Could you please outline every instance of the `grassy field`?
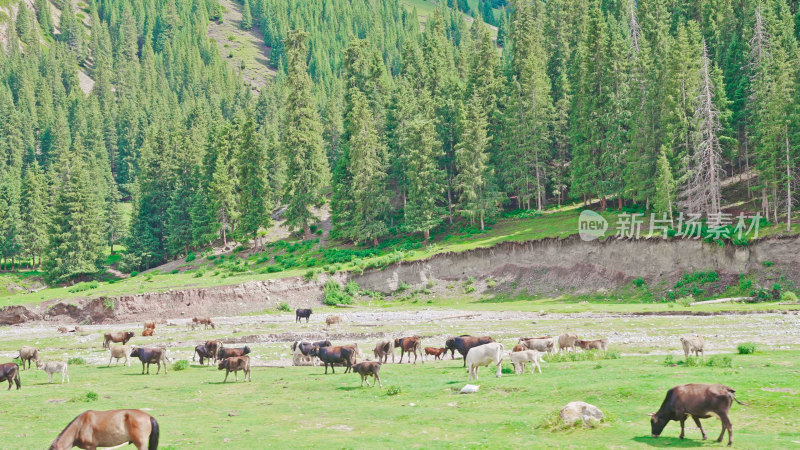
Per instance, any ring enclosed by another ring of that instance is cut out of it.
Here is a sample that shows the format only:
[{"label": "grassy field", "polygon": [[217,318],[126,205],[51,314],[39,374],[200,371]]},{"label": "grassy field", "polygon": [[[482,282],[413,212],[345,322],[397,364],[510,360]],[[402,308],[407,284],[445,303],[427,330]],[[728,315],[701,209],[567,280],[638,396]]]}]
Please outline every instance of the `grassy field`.
[{"label": "grassy field", "polygon": [[[412,365],[385,365],[382,370],[384,388],[360,388],[357,375],[340,373],[324,375],[321,367],[253,368],[253,383],[221,383],[224,375],[215,368],[193,366],[183,372],[170,371],[168,375],[141,375],[138,361],[130,367],[71,366],[71,383],[49,385],[44,372],[22,371],[23,390],[0,393],[0,407],[4,420],[0,422],[1,448],[30,449],[45,448],[73,417],[86,409],[143,408],[156,417],[161,427],[161,448],[278,448],[323,446],[337,448],[519,448],[524,447],[617,448],[721,446],[711,441],[702,442],[698,431],[689,426],[686,440],[678,440],[679,428],[676,422],[669,425],[660,439],[651,439],[647,414],[657,409],[668,388],[687,382],[720,382],[736,388],[738,398],[751,406],[733,405],[731,416],[734,427],[734,445],[739,448],[796,448],[800,435],[796,425],[800,406],[797,390],[799,352],[776,352],[731,356],[731,367],[666,366],[663,357],[624,357],[617,359],[543,364],[544,374],[493,377],[491,369],[481,369],[478,394],[460,396],[456,393],[467,381],[459,360]],[[597,405],[607,414],[607,421],[594,428],[578,428],[554,431],[547,425],[562,406],[577,399]],[[710,418],[704,425],[712,440],[719,431],[719,421]]]}]

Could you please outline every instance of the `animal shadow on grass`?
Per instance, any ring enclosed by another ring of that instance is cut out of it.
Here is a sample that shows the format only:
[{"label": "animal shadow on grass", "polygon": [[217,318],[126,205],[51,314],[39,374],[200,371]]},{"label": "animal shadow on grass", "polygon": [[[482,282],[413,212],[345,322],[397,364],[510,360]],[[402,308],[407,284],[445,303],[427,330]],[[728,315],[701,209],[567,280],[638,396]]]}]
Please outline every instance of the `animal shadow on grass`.
[{"label": "animal shadow on grass", "polygon": [[652,447],[659,447],[663,448],[668,447],[674,448],[678,447],[685,448],[706,446],[704,444],[712,444],[720,445],[714,440],[709,440],[703,441],[699,439],[692,439],[690,438],[680,439],[676,437],[666,437],[662,435],[658,438],[653,438],[650,436],[644,436],[634,437],[632,440],[638,443]]},{"label": "animal shadow on grass", "polygon": [[[338,390],[349,391],[356,391],[362,389],[362,387],[358,386],[341,386],[343,387],[339,387],[335,388]],[[367,387],[365,383],[364,389],[365,388]]]}]

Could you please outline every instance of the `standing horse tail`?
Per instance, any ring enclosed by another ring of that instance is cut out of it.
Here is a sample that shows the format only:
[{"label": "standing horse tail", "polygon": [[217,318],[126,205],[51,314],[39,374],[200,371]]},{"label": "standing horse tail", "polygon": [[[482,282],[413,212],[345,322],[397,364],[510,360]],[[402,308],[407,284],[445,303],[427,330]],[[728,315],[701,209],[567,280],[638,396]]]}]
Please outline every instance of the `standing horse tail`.
[{"label": "standing horse tail", "polygon": [[158,446],[159,436],[159,427],[157,422],[155,418],[151,416],[150,418],[151,424],[151,432],[149,438],[148,446],[148,450],[157,450]]}]

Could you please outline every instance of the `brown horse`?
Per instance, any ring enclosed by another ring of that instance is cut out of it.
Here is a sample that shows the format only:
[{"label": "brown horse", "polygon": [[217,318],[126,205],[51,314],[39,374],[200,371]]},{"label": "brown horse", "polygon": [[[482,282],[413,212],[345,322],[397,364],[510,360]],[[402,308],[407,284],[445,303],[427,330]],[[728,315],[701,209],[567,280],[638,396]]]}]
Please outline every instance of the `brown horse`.
[{"label": "brown horse", "polygon": [[129,409],[119,409],[121,410],[99,411],[89,410],[79,415],[62,431],[51,445],[49,450],[59,450],[70,449],[76,446],[83,449],[94,449],[98,447],[112,447],[131,443],[136,446],[138,450],[154,450],[158,449],[159,427],[155,418],[141,410]]}]

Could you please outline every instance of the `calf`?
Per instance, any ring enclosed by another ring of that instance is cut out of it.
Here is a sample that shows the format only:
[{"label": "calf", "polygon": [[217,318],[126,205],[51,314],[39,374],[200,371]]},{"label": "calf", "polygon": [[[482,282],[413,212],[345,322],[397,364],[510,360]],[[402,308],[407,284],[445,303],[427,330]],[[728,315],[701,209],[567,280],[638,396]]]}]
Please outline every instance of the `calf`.
[{"label": "calf", "polygon": [[435,360],[439,360],[444,354],[447,350],[445,348],[441,348],[425,347],[424,349],[426,357],[428,355],[433,355],[435,358]]},{"label": "calf", "polygon": [[326,316],[326,327],[328,328],[335,324],[341,324],[342,320],[341,316],[336,315]]},{"label": "calf", "polygon": [[573,351],[577,350],[575,346],[578,339],[577,335],[573,333],[564,333],[558,337],[558,343],[560,351],[565,352],[570,349]]},{"label": "calf", "polygon": [[504,351],[504,347],[502,343],[493,342],[471,348],[467,354],[465,360],[468,367],[468,381],[474,378],[476,381],[478,378],[478,367],[487,366],[492,363],[496,363],[496,377],[501,377],[501,367]]},{"label": "calf", "polygon": [[21,384],[19,374],[19,365],[15,363],[6,363],[4,364],[0,364],[0,382],[4,381],[8,381],[9,386],[7,390],[11,390],[12,384],[16,383],[16,388],[18,391],[21,387]]},{"label": "calf", "polygon": [[528,350],[535,350],[541,352],[547,353],[551,353],[555,351],[555,344],[553,338],[535,338],[522,341],[520,345],[524,346]]},{"label": "calf", "polygon": [[382,383],[379,376],[379,372],[381,367],[381,363],[376,361],[365,361],[360,363],[359,363],[352,366],[353,372],[358,373],[361,377],[361,386],[362,388],[365,380],[370,387],[368,378],[371,374],[375,380],[372,385],[373,388],[376,380],[382,389]]},{"label": "calf", "polygon": [[373,351],[375,357],[379,362],[386,363],[388,362],[388,357],[391,353],[393,363],[395,362],[394,345],[394,339],[381,339],[376,345]]},{"label": "calf", "polygon": [[193,325],[193,329],[195,325],[204,325],[204,329],[206,329],[210,326],[213,329],[215,329],[215,325],[211,319],[210,317],[195,317],[192,319]]},{"label": "calf", "polygon": [[226,369],[226,373],[224,381],[225,383],[230,372],[233,371],[235,375],[235,381],[238,382],[238,371],[244,371],[244,381],[251,381],[250,360],[250,356],[236,356],[223,359],[218,364],[218,370]]},{"label": "calf", "polygon": [[115,365],[118,364],[120,358],[124,357],[128,367],[130,364],[130,360],[128,356],[131,350],[131,347],[126,345],[117,345],[110,347],[110,357],[108,366],[110,366],[111,360],[116,358],[116,362]]},{"label": "calf", "polygon": [[728,415],[733,401],[745,405],[734,397],[735,389],[719,384],[687,384],[672,388],[668,392],[658,412],[650,414],[651,418],[651,432],[654,439],[659,436],[670,420],[680,421],[681,428],[680,439],[684,439],[684,422],[690,415],[700,430],[704,441],[707,437],[702,427],[699,418],[709,418],[713,414],[720,418],[722,425],[722,430],[716,442],[721,442],[727,429],[729,439],[728,446],[732,445],[732,425]]},{"label": "calf", "polygon": [[308,323],[310,316],[313,312],[312,309],[296,309],[296,323],[300,322],[302,318],[305,318],[307,322]]},{"label": "calf", "polygon": [[345,374],[351,370],[355,349],[346,346],[324,347],[320,347],[314,346],[309,355],[318,357],[325,364],[325,375],[329,364],[333,373],[335,373],[334,364],[341,364],[346,366]]},{"label": "calf", "polygon": [[137,348],[139,347],[133,349],[130,355],[132,357],[138,357],[143,365],[142,374],[145,374],[145,364],[147,367],[147,374],[149,374],[149,365],[155,362],[158,366],[157,374],[159,374],[162,363],[163,363],[165,371],[165,376],[167,373],[167,366],[166,349],[162,348]]},{"label": "calf", "polygon": [[451,351],[451,359],[456,349],[464,358],[464,363],[463,367],[466,367],[466,356],[472,348],[494,342],[493,338],[488,336],[480,337],[476,337],[465,335],[460,336],[447,339],[445,347],[446,349]]},{"label": "calf", "polygon": [[211,353],[205,344],[196,345],[192,361],[195,361],[197,356],[199,356],[199,361],[201,365],[205,365],[204,360],[208,360],[209,362],[215,359],[213,353]]},{"label": "calf", "polygon": [[[415,336],[416,337],[408,337],[398,338],[394,340],[394,346],[400,348],[401,352],[400,364],[402,364],[402,361],[404,353],[408,353],[409,355],[408,361],[410,364],[410,355],[413,353],[415,357],[414,364],[416,364],[418,353],[422,357],[422,351],[421,347],[420,338]],[[424,364],[424,358],[422,362]]]},{"label": "calf", "polygon": [[525,366],[527,362],[531,362],[531,374],[534,374],[534,369],[538,369],[540,374],[542,373],[540,365],[542,361],[541,353],[535,350],[524,350],[526,351],[512,352],[510,356],[514,368],[515,374],[524,374],[525,370]]},{"label": "calf", "polygon": [[518,352],[527,350],[527,348],[525,345],[521,344],[518,344],[513,347],[512,352]]},{"label": "calf", "polygon": [[152,328],[147,328],[143,330],[142,335],[143,336],[152,336],[154,332],[154,329]]},{"label": "calf", "polygon": [[69,381],[68,364],[65,362],[50,362],[42,363],[41,361],[37,361],[37,368],[44,371],[48,374],[49,379],[49,383],[53,383],[53,375],[57,373],[61,373],[62,380],[61,382],[63,385],[65,378],[68,383]]},{"label": "calf", "polygon": [[680,338],[683,348],[686,359],[691,354],[698,356],[702,355],[704,359],[704,340],[703,336],[698,335],[696,336],[684,336]]},{"label": "calf", "polygon": [[607,351],[608,340],[604,338],[603,339],[593,340],[582,340],[580,339],[576,340],[576,345],[584,350],[599,350],[605,352]]},{"label": "calf", "polygon": [[248,346],[244,346],[243,348],[223,348],[225,347],[219,349],[217,355],[218,360],[226,359],[226,358],[242,356],[249,354],[250,350]]},{"label": "calf", "polygon": [[25,370],[25,365],[27,361],[27,368],[31,368],[31,362],[32,360],[38,363],[39,359],[39,352],[38,348],[30,346],[22,346],[19,351],[18,359],[20,359],[22,363],[22,370]]},{"label": "calf", "polygon": [[205,342],[205,346],[208,351],[212,356],[214,362],[216,363],[218,359],[218,350],[223,347],[221,341],[217,340],[209,340]]},{"label": "calf", "polygon": [[104,341],[103,348],[109,348],[110,342],[126,344],[131,339],[135,336],[134,332],[129,331],[127,332],[122,332],[104,333]]}]

